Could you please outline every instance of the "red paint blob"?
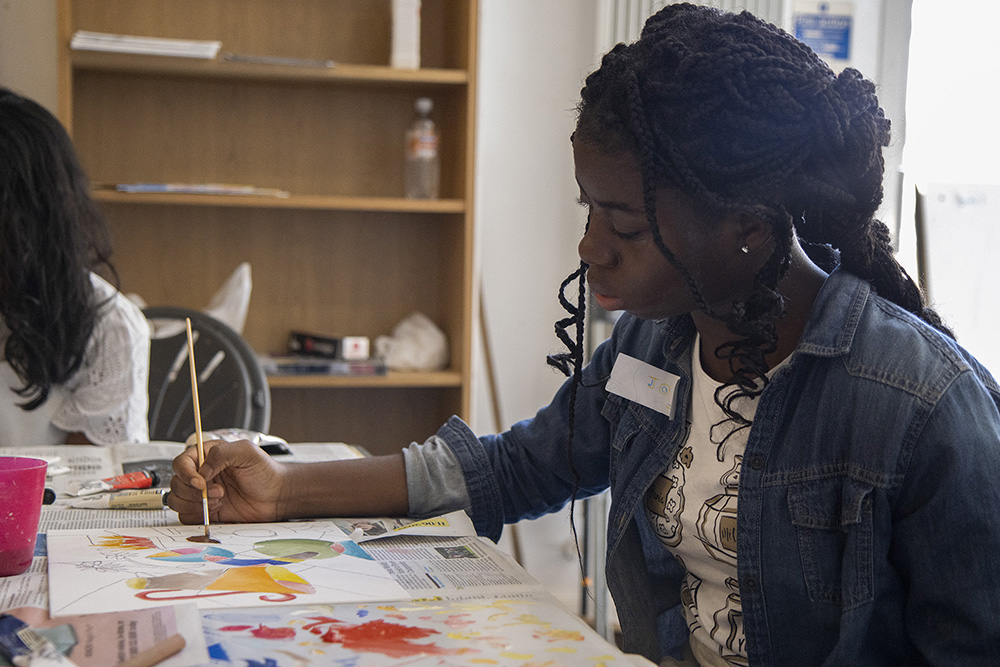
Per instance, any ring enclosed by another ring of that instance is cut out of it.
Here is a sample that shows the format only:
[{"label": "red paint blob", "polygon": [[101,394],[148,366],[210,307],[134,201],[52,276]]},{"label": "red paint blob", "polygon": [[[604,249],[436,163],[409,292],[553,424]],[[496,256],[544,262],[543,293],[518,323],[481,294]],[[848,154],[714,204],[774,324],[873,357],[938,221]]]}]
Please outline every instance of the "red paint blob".
[{"label": "red paint blob", "polygon": [[274,640],[291,639],[295,637],[295,629],[288,627],[271,628],[261,624],[255,628],[250,625],[232,625],[219,628],[220,631],[227,632],[237,632],[249,630],[254,637],[262,639]]},{"label": "red paint blob", "polygon": [[314,622],[304,627],[314,634],[319,635],[324,643],[339,643],[346,649],[358,652],[376,653],[396,658],[424,655],[447,655],[467,653],[470,649],[445,649],[433,643],[417,643],[413,641],[441,633],[433,629],[408,626],[375,620],[356,625],[347,625],[340,621],[326,617],[311,617]]},{"label": "red paint blob", "polygon": [[254,637],[262,639],[274,640],[291,639],[295,637],[295,629],[290,627],[271,628],[260,624],[259,627],[250,631]]}]

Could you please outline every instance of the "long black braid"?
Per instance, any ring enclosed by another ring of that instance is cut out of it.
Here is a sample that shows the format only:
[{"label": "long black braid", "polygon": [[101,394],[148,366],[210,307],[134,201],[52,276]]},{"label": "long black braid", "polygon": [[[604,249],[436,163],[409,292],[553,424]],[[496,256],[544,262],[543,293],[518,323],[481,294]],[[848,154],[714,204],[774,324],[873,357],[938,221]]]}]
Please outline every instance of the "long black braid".
[{"label": "long black braid", "polygon": [[[582,89],[576,134],[608,152],[627,151],[637,156],[642,173],[646,216],[657,247],[683,277],[700,310],[725,322],[736,337],[713,352],[728,362],[733,378],[716,392],[716,399],[729,419],[744,427],[750,424],[733,406],[738,399],[760,395],[767,383],[765,356],[777,349],[777,321],[785,314],[785,304],[775,288],[790,265],[790,250],[796,235],[811,258],[828,271],[838,264],[871,284],[875,292],[951,335],[935,312],[926,306],[919,288],[894,258],[889,229],[873,216],[882,200],[883,148],[888,145],[890,125],[878,103],[873,84],[850,67],[837,75],[807,47],[783,31],[745,12],[738,14],[687,4],[669,5],[648,20],[637,43],[612,48]],[[656,219],[655,202],[657,188],[667,185],[689,194],[707,211],[748,213],[770,224],[774,249],[755,277],[750,295],[727,312],[715,312],[707,305],[697,281],[663,242]],[[579,271],[567,280],[584,277]]]},{"label": "long black braid", "polygon": [[[567,352],[547,355],[547,363],[558,369],[565,375],[572,378],[567,416],[568,430],[566,453],[570,471],[573,476],[573,490],[570,500],[570,523],[581,571],[586,582],[586,574],[575,523],[575,505],[579,488],[580,476],[572,457],[577,391],[581,381],[584,352],[584,334],[586,310],[586,284],[585,277],[588,265],[581,261],[580,266],[561,283],[559,293],[559,302],[570,316],[560,319],[555,325],[555,334],[567,348]],[[575,280],[577,284],[577,295],[575,305],[566,298],[566,290]],[[572,327],[575,335],[571,337],[568,330]]]}]

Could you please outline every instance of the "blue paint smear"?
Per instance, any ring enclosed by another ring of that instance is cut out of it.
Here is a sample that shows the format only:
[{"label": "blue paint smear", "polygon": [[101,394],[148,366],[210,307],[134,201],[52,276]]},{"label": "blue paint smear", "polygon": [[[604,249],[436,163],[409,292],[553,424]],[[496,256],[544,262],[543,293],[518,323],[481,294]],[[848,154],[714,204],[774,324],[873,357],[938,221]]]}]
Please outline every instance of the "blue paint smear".
[{"label": "blue paint smear", "polygon": [[229,662],[229,657],[221,643],[208,645],[208,652],[211,659]]},{"label": "blue paint smear", "polygon": [[345,548],[344,555],[352,556],[358,558],[368,560],[373,560],[375,559],[366,552],[356,543],[352,541],[337,542]]},{"label": "blue paint smear", "polygon": [[260,662],[255,660],[246,660],[246,667],[278,667],[278,664],[276,660],[272,658],[266,658],[264,662]]}]

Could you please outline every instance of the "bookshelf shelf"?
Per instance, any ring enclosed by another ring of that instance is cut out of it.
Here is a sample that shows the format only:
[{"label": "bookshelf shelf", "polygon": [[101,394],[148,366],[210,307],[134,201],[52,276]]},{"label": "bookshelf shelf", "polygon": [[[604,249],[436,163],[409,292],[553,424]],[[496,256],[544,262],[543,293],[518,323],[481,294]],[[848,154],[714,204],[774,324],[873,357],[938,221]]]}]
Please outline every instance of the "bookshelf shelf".
[{"label": "bookshelf shelf", "polygon": [[213,195],[154,193],[132,193],[98,189],[92,193],[95,200],[112,204],[186,206],[235,207],[340,211],[379,211],[386,212],[463,214],[466,210],[466,203],[459,199],[417,200],[395,197],[331,196],[317,195],[292,195],[286,198],[265,196]]},{"label": "bookshelf shelf", "polygon": [[[384,376],[274,376],[269,379],[272,398],[271,432],[294,442],[342,441],[361,445],[373,453],[389,452],[432,434],[450,415],[469,416],[471,376],[474,157],[478,0],[421,0],[421,70],[390,68],[391,4],[388,0],[199,0],[193,3],[156,0],[59,0],[60,118],[68,127],[113,235],[115,264],[123,291],[139,294],[148,304],[204,308],[239,263],[249,262],[254,283],[243,337],[258,354],[281,354],[292,330],[335,336],[381,336],[414,312],[424,312],[447,336],[450,354],[447,370],[427,373],[390,373]],[[430,201],[404,198],[403,138],[418,96],[431,96],[441,136],[441,199]],[[71,49],[71,39],[79,31],[218,42],[223,46],[215,58],[189,58]],[[123,192],[108,186],[141,183],[180,184],[244,184],[286,192],[289,196]],[[227,53],[322,63],[312,66],[231,60]]]},{"label": "bookshelf shelf", "polygon": [[76,50],[71,52],[70,60],[73,70],[183,77],[198,77],[237,80],[264,80],[298,82],[310,85],[337,84],[387,85],[440,86],[465,86],[469,80],[468,71],[456,69],[430,68],[407,70],[378,65],[336,64],[332,67],[317,67],[228,61],[221,58],[210,59],[175,57]]},{"label": "bookshelf shelf", "polygon": [[441,372],[391,372],[384,376],[342,376],[320,375],[285,376],[268,376],[268,383],[271,388],[346,388],[355,387],[376,388],[383,387],[406,388],[459,388],[462,384],[461,373],[442,370]]}]

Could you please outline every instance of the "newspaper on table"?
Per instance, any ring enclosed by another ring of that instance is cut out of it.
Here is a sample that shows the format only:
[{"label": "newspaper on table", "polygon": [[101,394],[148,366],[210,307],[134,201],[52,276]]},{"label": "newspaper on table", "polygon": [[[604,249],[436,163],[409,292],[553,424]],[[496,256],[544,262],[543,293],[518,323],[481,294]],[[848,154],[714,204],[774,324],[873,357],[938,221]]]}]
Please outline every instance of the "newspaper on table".
[{"label": "newspaper on table", "polygon": [[513,598],[522,597],[534,597],[544,592],[544,587],[509,556],[486,540],[473,535],[448,537],[411,535],[400,535],[388,539],[366,542],[361,547],[385,568],[413,599],[474,599],[498,596]]},{"label": "newspaper on table", "polygon": [[400,535],[451,536],[475,536],[475,529],[471,520],[464,511],[456,511],[439,516],[425,519],[393,518],[366,518],[334,519],[335,523],[357,543]]}]

